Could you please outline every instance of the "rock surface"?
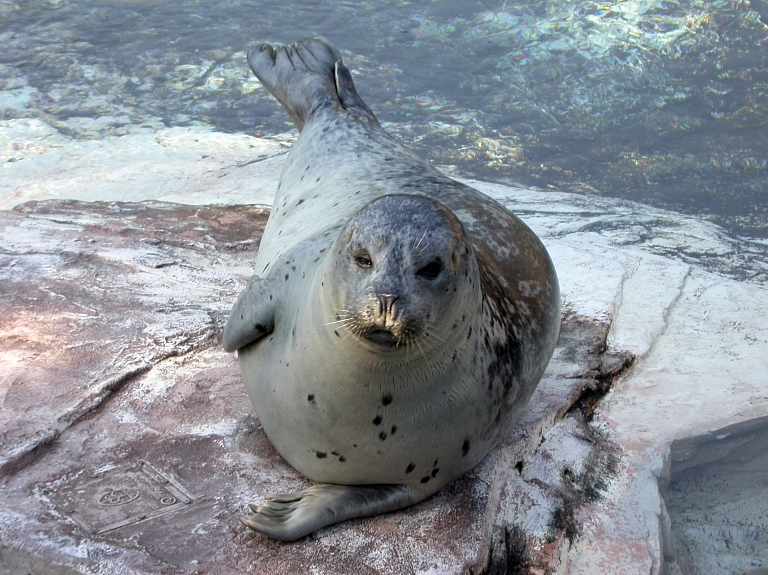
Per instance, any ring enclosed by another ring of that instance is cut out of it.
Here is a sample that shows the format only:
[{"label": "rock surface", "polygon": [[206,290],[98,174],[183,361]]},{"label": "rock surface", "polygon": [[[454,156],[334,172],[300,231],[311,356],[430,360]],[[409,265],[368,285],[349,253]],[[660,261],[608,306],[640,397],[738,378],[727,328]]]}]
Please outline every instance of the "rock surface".
[{"label": "rock surface", "polygon": [[557,351],[524,417],[504,443],[466,477],[409,510],[333,526],[292,544],[278,543],[246,531],[235,519],[267,493],[309,485],[272,448],[253,414],[233,357],[220,350],[220,329],[231,305],[249,275],[267,213],[263,208],[276,184],[284,145],[259,139],[178,128],[89,142],[69,140],[40,122],[23,120],[0,125],[0,139],[16,158],[0,167],[0,359],[0,572],[91,573],[659,573],[675,564],[670,523],[661,494],[669,478],[671,442],[768,414],[765,374],[768,369],[768,294],[764,245],[744,243],[703,222],[625,202],[472,183],[516,212],[541,236],[557,267],[563,295],[563,328]]}]

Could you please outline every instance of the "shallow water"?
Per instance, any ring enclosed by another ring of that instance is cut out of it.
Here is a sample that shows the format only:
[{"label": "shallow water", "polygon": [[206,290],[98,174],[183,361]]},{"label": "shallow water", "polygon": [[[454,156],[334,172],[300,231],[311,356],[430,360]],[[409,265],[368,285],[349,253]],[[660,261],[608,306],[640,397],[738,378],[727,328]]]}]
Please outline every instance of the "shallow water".
[{"label": "shallow water", "polygon": [[270,136],[292,129],[285,114],[253,78],[245,61],[245,49],[259,41],[282,42],[323,34],[339,46],[364,98],[393,133],[437,164],[454,167],[457,173],[487,180],[625,198],[705,217],[741,235],[768,238],[768,26],[768,1],[710,1],[630,0],[614,3],[542,0],[524,2],[482,1],[303,1],[284,3],[254,1],[58,0],[19,2],[0,1],[0,119],[40,118],[67,134],[87,139],[129,132],[139,126],[208,125],[217,130]]},{"label": "shallow water", "polygon": [[671,479],[665,498],[674,533],[671,549],[665,549],[665,554],[674,555],[677,568],[670,571],[674,574],[698,574],[733,573],[751,575],[764,575],[768,566],[768,463],[768,416],[730,426],[708,434],[673,442],[671,450]]}]

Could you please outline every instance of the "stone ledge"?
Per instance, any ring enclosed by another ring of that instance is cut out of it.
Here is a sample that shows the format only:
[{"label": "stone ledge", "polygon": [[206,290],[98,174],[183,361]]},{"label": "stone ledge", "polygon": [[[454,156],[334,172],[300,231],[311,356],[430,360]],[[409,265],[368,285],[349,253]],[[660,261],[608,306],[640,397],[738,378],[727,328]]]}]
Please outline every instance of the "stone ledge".
[{"label": "stone ledge", "polygon": [[[669,475],[671,442],[768,414],[763,374],[768,371],[768,293],[763,282],[768,264],[763,245],[732,238],[711,224],[627,202],[472,183],[516,211],[544,240],[558,269],[564,301],[564,328],[556,354],[526,416],[507,441],[471,473],[428,500],[408,510],[331,527],[303,541],[283,545],[244,531],[234,518],[262,494],[308,484],[280,459],[262,434],[239,381],[233,358],[219,351],[216,339],[229,307],[248,276],[264,214],[258,208],[161,204],[169,199],[190,204],[242,204],[262,201],[275,186],[282,146],[251,138],[191,130],[169,130],[88,144],[49,134],[39,126],[39,147],[0,170],[0,196],[6,209],[24,200],[56,197],[142,201],[138,204],[43,202],[0,213],[0,453],[4,467],[0,474],[0,565],[32,565],[51,573],[273,573],[506,573],[671,573],[673,555],[663,548],[670,523],[658,490]],[[192,502],[94,536],[71,519],[52,489],[101,478],[141,458],[191,495]],[[26,137],[22,124],[0,125],[0,140]],[[113,158],[122,168],[119,184],[104,178]],[[163,165],[124,161],[129,150]]]},{"label": "stone ledge", "polygon": [[[514,468],[522,460],[525,470],[552,455],[536,449],[547,434],[568,435],[562,419],[575,406],[598,382],[609,323],[574,317],[566,320],[557,353],[523,420],[506,442],[473,472],[424,503],[406,511],[334,526],[296,544],[279,544],[244,530],[235,519],[246,512],[245,504],[274,491],[293,491],[309,483],[281,460],[259,426],[239,378],[235,360],[217,347],[223,319],[247,276],[266,216],[262,209],[246,207],[192,207],[158,203],[92,203],[52,201],[25,204],[3,215],[4,305],[0,334],[15,362],[3,403],[4,515],[0,520],[0,532],[6,542],[40,541],[31,551],[77,569],[120,569],[135,573],[160,573],[167,564],[177,569],[195,560],[219,572],[300,573],[309,565],[317,573],[355,572],[359,563],[374,566],[381,573],[482,571],[492,560],[489,543],[511,477],[521,477],[526,485],[550,486],[529,501],[528,512],[544,503],[555,513],[563,510],[560,476],[527,478]],[[98,524],[97,502],[80,510],[62,505],[58,492],[76,490],[78,483],[140,459],[173,478],[194,498],[190,505],[110,530],[90,532],[77,517],[88,516]],[[541,522],[531,527],[531,546],[560,535],[567,527],[540,513]],[[261,561],[240,552],[243,547],[271,550]],[[89,549],[84,562],[74,550]],[[577,478],[584,474],[581,464],[574,466]],[[591,458],[589,449],[575,458]]]}]

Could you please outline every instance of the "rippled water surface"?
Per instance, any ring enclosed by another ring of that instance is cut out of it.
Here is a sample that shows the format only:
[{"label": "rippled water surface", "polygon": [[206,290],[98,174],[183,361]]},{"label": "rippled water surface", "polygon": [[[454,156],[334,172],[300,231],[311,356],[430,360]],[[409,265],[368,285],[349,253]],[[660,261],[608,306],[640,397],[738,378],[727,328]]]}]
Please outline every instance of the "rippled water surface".
[{"label": "rippled water surface", "polygon": [[39,118],[78,138],[127,133],[139,125],[208,125],[217,130],[270,136],[292,129],[284,113],[252,76],[245,61],[245,50],[258,41],[285,42],[312,35],[324,35],[339,46],[364,98],[392,132],[433,162],[481,179],[626,198],[709,218],[742,235],[768,238],[768,26],[768,0],[716,1],[632,0],[604,3],[584,0],[478,1],[329,1],[269,2],[259,1],[63,0],[0,2],[0,119]]}]

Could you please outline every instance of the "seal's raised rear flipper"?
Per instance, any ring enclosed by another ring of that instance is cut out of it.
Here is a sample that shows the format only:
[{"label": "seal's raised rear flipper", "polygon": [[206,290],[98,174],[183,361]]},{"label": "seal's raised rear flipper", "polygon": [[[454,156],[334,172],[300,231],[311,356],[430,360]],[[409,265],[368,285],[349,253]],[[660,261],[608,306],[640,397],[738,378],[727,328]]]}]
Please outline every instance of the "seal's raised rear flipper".
[{"label": "seal's raised rear flipper", "polygon": [[264,86],[284,107],[300,132],[311,115],[320,109],[334,108],[358,113],[375,122],[375,116],[356,92],[349,70],[344,66],[338,50],[326,39],[320,37],[312,39],[305,39],[276,49],[267,44],[258,45],[248,52],[248,62],[254,73]]},{"label": "seal's raised rear flipper", "polygon": [[255,514],[240,520],[249,528],[272,538],[284,541],[291,541],[305,536],[323,527],[352,518],[365,517],[396,510],[415,504],[431,495],[436,489],[428,489],[405,485],[369,485],[351,486],[327,484],[319,484],[302,491],[268,498],[266,504],[261,506],[250,505]]}]

